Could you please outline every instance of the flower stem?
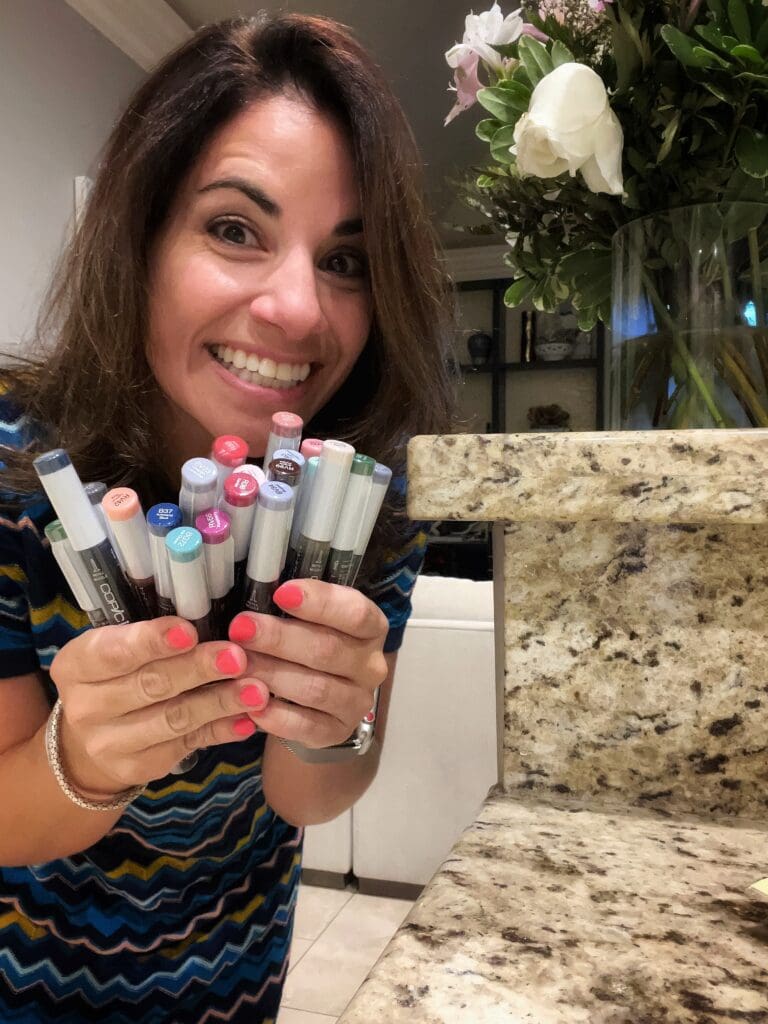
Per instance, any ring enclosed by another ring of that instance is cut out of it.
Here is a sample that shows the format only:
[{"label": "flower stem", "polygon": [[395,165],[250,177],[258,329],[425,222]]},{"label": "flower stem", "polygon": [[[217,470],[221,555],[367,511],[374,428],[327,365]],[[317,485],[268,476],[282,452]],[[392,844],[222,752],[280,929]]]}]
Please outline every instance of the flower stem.
[{"label": "flower stem", "polygon": [[680,336],[679,328],[668,312],[646,270],[642,269],[641,275],[648,295],[655,310],[670,332],[675,349],[685,365],[688,375],[698,391],[715,423],[716,427],[725,428],[725,423],[714,399],[706,385],[687,347]]},{"label": "flower stem", "polygon": [[765,326],[766,328],[765,311],[760,273],[760,258],[757,232],[757,228],[749,228],[748,233],[748,242],[750,257],[750,268],[753,297],[755,307],[758,330],[755,336],[755,347],[764,382],[768,388],[768,353],[766,349]]}]

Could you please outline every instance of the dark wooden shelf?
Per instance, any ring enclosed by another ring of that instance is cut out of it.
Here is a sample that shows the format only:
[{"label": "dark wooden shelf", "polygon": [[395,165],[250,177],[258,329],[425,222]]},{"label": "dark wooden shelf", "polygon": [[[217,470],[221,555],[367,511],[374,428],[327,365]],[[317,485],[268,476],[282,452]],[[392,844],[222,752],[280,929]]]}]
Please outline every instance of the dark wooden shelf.
[{"label": "dark wooden shelf", "polygon": [[477,367],[471,364],[459,364],[459,369],[466,373],[486,373],[516,371],[530,371],[589,368],[598,366],[598,361],[595,357],[587,359],[563,360],[546,361],[542,360],[527,363],[515,362],[509,362],[497,364],[487,364]]}]

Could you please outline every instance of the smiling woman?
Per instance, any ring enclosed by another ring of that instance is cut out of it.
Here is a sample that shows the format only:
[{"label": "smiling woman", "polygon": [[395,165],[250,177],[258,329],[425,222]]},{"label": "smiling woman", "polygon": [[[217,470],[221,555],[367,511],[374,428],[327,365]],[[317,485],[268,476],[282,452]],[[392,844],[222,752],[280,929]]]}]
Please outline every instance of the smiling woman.
[{"label": "smiling woman", "polygon": [[[445,430],[450,407],[445,355],[452,305],[418,183],[419,158],[397,102],[371,59],[346,30],[327,19],[264,15],[205,27],[161,65],[137,92],[108,140],[83,220],[62,262],[40,322],[40,352],[4,369],[0,389],[0,505],[0,914],[0,1019],[34,1024],[260,1022],[275,1021],[287,968],[304,824],[330,819],[351,805],[370,783],[378,765],[378,746],[344,763],[304,763],[282,741],[316,749],[343,745],[379,694],[377,741],[383,740],[395,661],[425,540],[404,514],[404,448],[410,434]],[[88,630],[43,538],[54,512],[41,497],[32,459],[54,445],[64,446],[82,478],[133,487],[146,505],[176,494],[180,466],[191,456],[208,454],[214,437],[237,434],[257,457],[264,455],[272,416],[281,410],[301,416],[312,435],[342,439],[396,470],[395,482],[368,551],[361,591],[308,579],[284,584],[273,597],[286,617],[240,613],[230,625],[228,641],[200,642],[193,624],[176,616]],[[191,749],[199,760],[183,778],[170,772]],[[58,750],[49,764],[44,737],[52,733]]]}]

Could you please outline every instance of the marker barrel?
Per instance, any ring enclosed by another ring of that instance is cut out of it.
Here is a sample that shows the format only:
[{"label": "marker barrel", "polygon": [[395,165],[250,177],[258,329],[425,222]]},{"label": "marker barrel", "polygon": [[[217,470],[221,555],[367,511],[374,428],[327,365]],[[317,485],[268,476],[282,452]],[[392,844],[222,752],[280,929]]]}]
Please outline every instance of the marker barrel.
[{"label": "marker barrel", "polygon": [[182,513],[183,525],[193,527],[197,515],[216,505],[218,478],[217,467],[212,460],[204,458],[192,458],[183,464],[181,474],[181,485],[178,503]]},{"label": "marker barrel", "polygon": [[226,513],[218,509],[211,509],[198,516],[195,524],[202,537],[208,591],[211,601],[211,626],[214,639],[226,638],[227,623],[234,584],[234,547],[229,518]]},{"label": "marker barrel", "polygon": [[294,495],[291,486],[275,481],[266,483],[259,493],[248,558],[242,607],[246,610],[275,614],[279,614],[279,609],[272,603],[272,595],[280,583],[286,555],[294,503]]},{"label": "marker barrel", "polygon": [[135,613],[134,603],[107,535],[96,514],[66,451],[55,449],[36,458],[33,463],[42,485],[69,539],[73,549],[80,554],[85,568],[98,594],[101,607],[110,625],[130,622]]},{"label": "marker barrel", "polygon": [[157,617],[157,600],[153,572],[153,566],[147,526],[138,496],[132,488],[112,488],[103,498],[102,505],[105,515],[111,524],[116,545],[122,557],[121,561],[125,568],[125,575],[134,592],[142,619],[148,620]]},{"label": "marker barrel", "polygon": [[211,603],[207,588],[202,538],[198,530],[192,527],[183,526],[170,531],[165,542],[167,547],[175,597],[177,614],[193,623],[198,631],[199,640],[203,642],[212,639],[210,617]]},{"label": "marker barrel", "polygon": [[53,520],[45,529],[45,533],[50,542],[52,552],[79,606],[87,615],[92,626],[99,627],[107,624],[106,616],[100,606],[99,599],[77,553],[73,549],[59,520]]},{"label": "marker barrel", "polygon": [[301,442],[301,435],[303,428],[303,421],[301,417],[289,412],[280,412],[273,414],[270,433],[268,437],[266,449],[262,464],[266,470],[276,450],[281,449],[299,450]]},{"label": "marker barrel", "polygon": [[111,526],[105,514],[101,503],[108,490],[107,485],[100,481],[86,483],[84,486],[85,491],[109,539],[122,570],[125,574],[125,566],[122,560],[121,554],[117,546]]},{"label": "marker barrel", "polygon": [[352,446],[340,441],[330,440],[324,442],[323,449],[312,486],[312,491],[305,513],[305,520],[296,543],[293,562],[286,567],[286,578],[323,578],[332,539],[341,508],[355,451]]},{"label": "marker barrel", "polygon": [[173,585],[165,539],[172,530],[182,525],[182,516],[179,507],[172,503],[160,503],[151,507],[147,513],[147,523],[150,551],[157,595],[158,613],[163,616],[176,614]]}]

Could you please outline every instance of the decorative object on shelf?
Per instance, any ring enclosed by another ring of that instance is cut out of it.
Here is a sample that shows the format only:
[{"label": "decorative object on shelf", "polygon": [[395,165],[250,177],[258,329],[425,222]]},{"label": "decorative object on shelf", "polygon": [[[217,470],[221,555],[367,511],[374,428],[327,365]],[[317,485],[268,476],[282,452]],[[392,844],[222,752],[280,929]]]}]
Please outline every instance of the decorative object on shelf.
[{"label": "decorative object on shelf", "polygon": [[530,407],[527,412],[527,417],[531,431],[542,432],[565,431],[570,430],[570,413],[557,404]]},{"label": "decorative object on shelf", "polygon": [[493,340],[491,336],[482,332],[475,332],[470,335],[467,340],[467,345],[472,365],[478,367],[486,365],[490,358],[493,348]]},{"label": "decorative object on shelf", "polygon": [[[764,214],[743,204],[768,204],[768,140],[763,129],[768,89],[768,7],[760,0],[664,0],[539,0],[504,18],[499,5],[467,20],[464,40],[445,55],[455,74],[461,110],[477,100],[491,115],[478,123],[477,134],[489,143],[492,164],[464,184],[461,198],[488,217],[487,230],[501,232],[510,246],[506,259],[515,278],[504,294],[508,307],[530,302],[539,310],[552,311],[569,299],[583,331],[612,319],[613,335],[609,374],[609,428],[768,426],[768,321],[766,313],[768,250]],[[632,265],[643,273],[632,280]]]},{"label": "decorative object on shelf", "polygon": [[573,342],[569,340],[549,340],[543,339],[536,343],[535,350],[537,358],[547,361],[560,361],[566,359],[571,355],[573,348]]}]

